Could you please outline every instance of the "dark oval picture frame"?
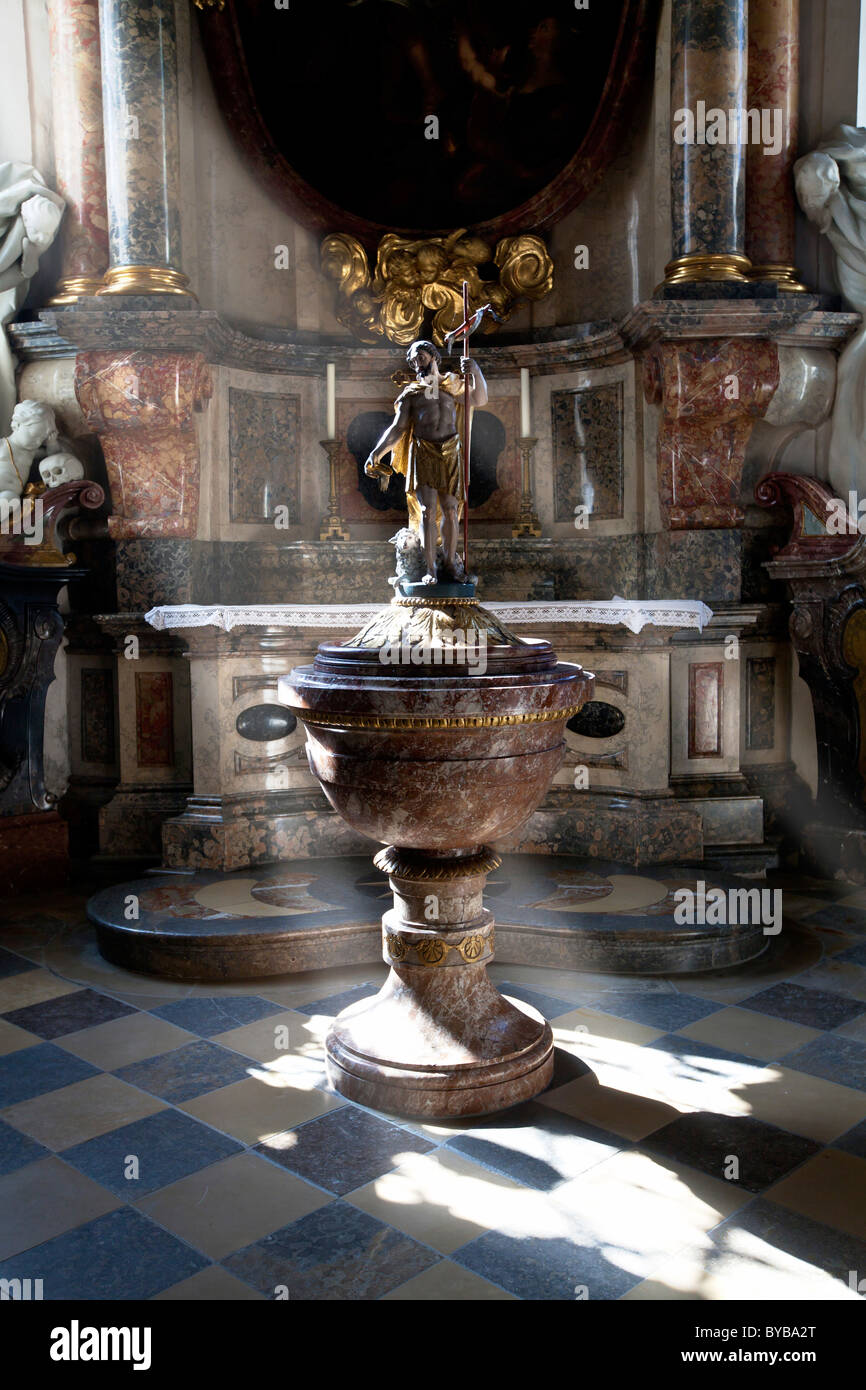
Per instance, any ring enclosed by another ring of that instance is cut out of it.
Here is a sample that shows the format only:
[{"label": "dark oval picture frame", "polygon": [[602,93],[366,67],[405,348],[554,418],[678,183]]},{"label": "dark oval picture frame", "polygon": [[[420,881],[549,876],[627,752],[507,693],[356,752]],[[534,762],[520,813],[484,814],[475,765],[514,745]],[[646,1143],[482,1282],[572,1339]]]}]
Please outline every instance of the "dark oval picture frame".
[{"label": "dark oval picture frame", "polygon": [[[578,205],[598,182],[617,151],[655,47],[659,0],[604,0],[578,12],[570,0],[555,0],[511,11],[494,0],[452,4],[438,0],[319,0],[313,5],[277,10],[272,0],[225,0],[223,9],[198,10],[204,51],[220,108],[247,162],[290,215],[315,233],[344,231],[372,250],[387,231],[418,237],[442,235],[461,225],[492,241],[526,231],[545,231]],[[427,105],[440,106],[436,139],[425,140]],[[292,78],[277,82],[290,55],[294,65]],[[348,149],[344,161],[331,157],[343,138]],[[595,30],[581,29],[582,16],[595,14]],[[414,220],[405,215],[409,205],[419,210]]]}]

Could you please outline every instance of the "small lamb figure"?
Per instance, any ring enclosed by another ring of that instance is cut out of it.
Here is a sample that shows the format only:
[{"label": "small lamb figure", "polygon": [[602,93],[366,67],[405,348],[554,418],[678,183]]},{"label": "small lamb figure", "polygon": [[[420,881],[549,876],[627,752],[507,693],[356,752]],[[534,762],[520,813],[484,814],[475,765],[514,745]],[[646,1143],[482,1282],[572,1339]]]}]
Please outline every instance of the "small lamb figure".
[{"label": "small lamb figure", "polygon": [[[426,567],[424,554],[419,533],[405,526],[389,539],[395,547],[397,573],[388,580],[397,593],[404,583],[420,583],[426,572]],[[466,577],[462,559],[457,555],[453,568],[447,565],[441,544],[437,549],[436,570],[439,582],[465,582]]]},{"label": "small lamb figure", "polygon": [[426,571],[424,556],[419,534],[405,526],[389,539],[395,547],[396,574],[388,581],[397,592],[403,583],[413,583],[420,582]]}]

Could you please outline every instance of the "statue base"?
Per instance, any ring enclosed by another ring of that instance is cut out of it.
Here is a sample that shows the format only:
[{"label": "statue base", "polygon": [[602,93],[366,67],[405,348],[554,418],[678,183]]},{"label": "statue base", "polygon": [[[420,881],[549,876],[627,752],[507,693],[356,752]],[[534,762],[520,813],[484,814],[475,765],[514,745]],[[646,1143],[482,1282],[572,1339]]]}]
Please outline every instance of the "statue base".
[{"label": "statue base", "polygon": [[402,581],[397,587],[397,592],[404,597],[421,598],[435,600],[465,598],[475,598],[477,586],[476,581],[460,582],[451,582],[439,581],[432,583]]},{"label": "statue base", "polygon": [[353,1004],[336,1018],[326,1040],[328,1078],[335,1091],[368,1107],[408,1117],[438,1118],[487,1114],[534,1097],[551,1083],[555,1050],[550,1026],[539,1014],[500,995],[487,976],[487,966],[493,958],[494,921],[482,904],[484,882],[500,860],[488,850],[438,855],[389,847],[374,857],[376,866],[388,873],[395,906],[383,916],[383,954],[391,973],[377,996]]}]

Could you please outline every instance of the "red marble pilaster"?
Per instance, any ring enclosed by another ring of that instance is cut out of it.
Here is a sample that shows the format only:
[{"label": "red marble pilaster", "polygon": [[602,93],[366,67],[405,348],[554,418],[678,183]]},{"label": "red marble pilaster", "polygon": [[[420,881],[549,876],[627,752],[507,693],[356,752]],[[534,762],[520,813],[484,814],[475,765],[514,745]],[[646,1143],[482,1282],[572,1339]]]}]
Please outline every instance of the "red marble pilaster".
[{"label": "red marble pilaster", "polygon": [[79,354],[76,362],[75,391],[87,424],[101,439],[113,502],[108,531],[113,538],[161,537],[194,538],[197,530],[199,491],[199,459],[194,413],[203,409],[213,390],[205,359],[200,353],[131,351],[127,352],[93,351]]},{"label": "red marble pilaster", "polygon": [[52,0],[49,7],[52,98],[56,183],[67,204],[61,231],[62,267],[56,295],[50,302],[54,304],[73,303],[81,296],[94,294],[102,285],[109,255],[104,148],[98,0]]},{"label": "red marble pilaster", "polygon": [[796,156],[799,77],[799,0],[749,0],[748,21],[749,30],[748,107],[770,115],[772,133],[781,141],[778,152],[759,143],[749,143],[746,154],[746,252],[752,263],[750,278],[776,280],[781,292],[800,292],[806,288],[799,282],[795,264],[795,211],[793,165]]},{"label": "red marble pilaster", "polygon": [[736,528],[745,520],[740,498],[745,449],[755,422],[764,416],[779,382],[778,350],[774,343],[758,339],[707,339],[682,342],[657,343],[644,361],[644,388],[647,401],[662,405],[657,446],[659,500],[667,529]]}]

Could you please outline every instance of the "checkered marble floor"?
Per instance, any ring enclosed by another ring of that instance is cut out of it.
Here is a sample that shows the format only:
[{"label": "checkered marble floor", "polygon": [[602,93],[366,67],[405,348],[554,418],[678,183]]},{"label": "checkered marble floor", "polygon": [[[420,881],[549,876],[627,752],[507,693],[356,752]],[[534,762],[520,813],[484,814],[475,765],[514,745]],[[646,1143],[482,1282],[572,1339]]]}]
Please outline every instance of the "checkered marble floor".
[{"label": "checkered marble floor", "polygon": [[770,884],[784,891],[788,943],[773,958],[733,971],[669,979],[607,976],[494,965],[490,973],[504,993],[537,1007],[552,1021],[558,1050],[554,1083],[538,1100],[486,1119],[439,1125],[401,1120],[346,1102],[326,1088],[322,1043],[330,1019],[346,1004],[376,990],[385,972],[370,966],[322,971],[241,986],[185,986],[126,973],[100,961],[78,898],[26,900],[0,914],[0,1278],[42,1279],[45,1299],[613,1300],[618,1299],[854,1299],[866,1260],[866,890],[779,875]]}]

